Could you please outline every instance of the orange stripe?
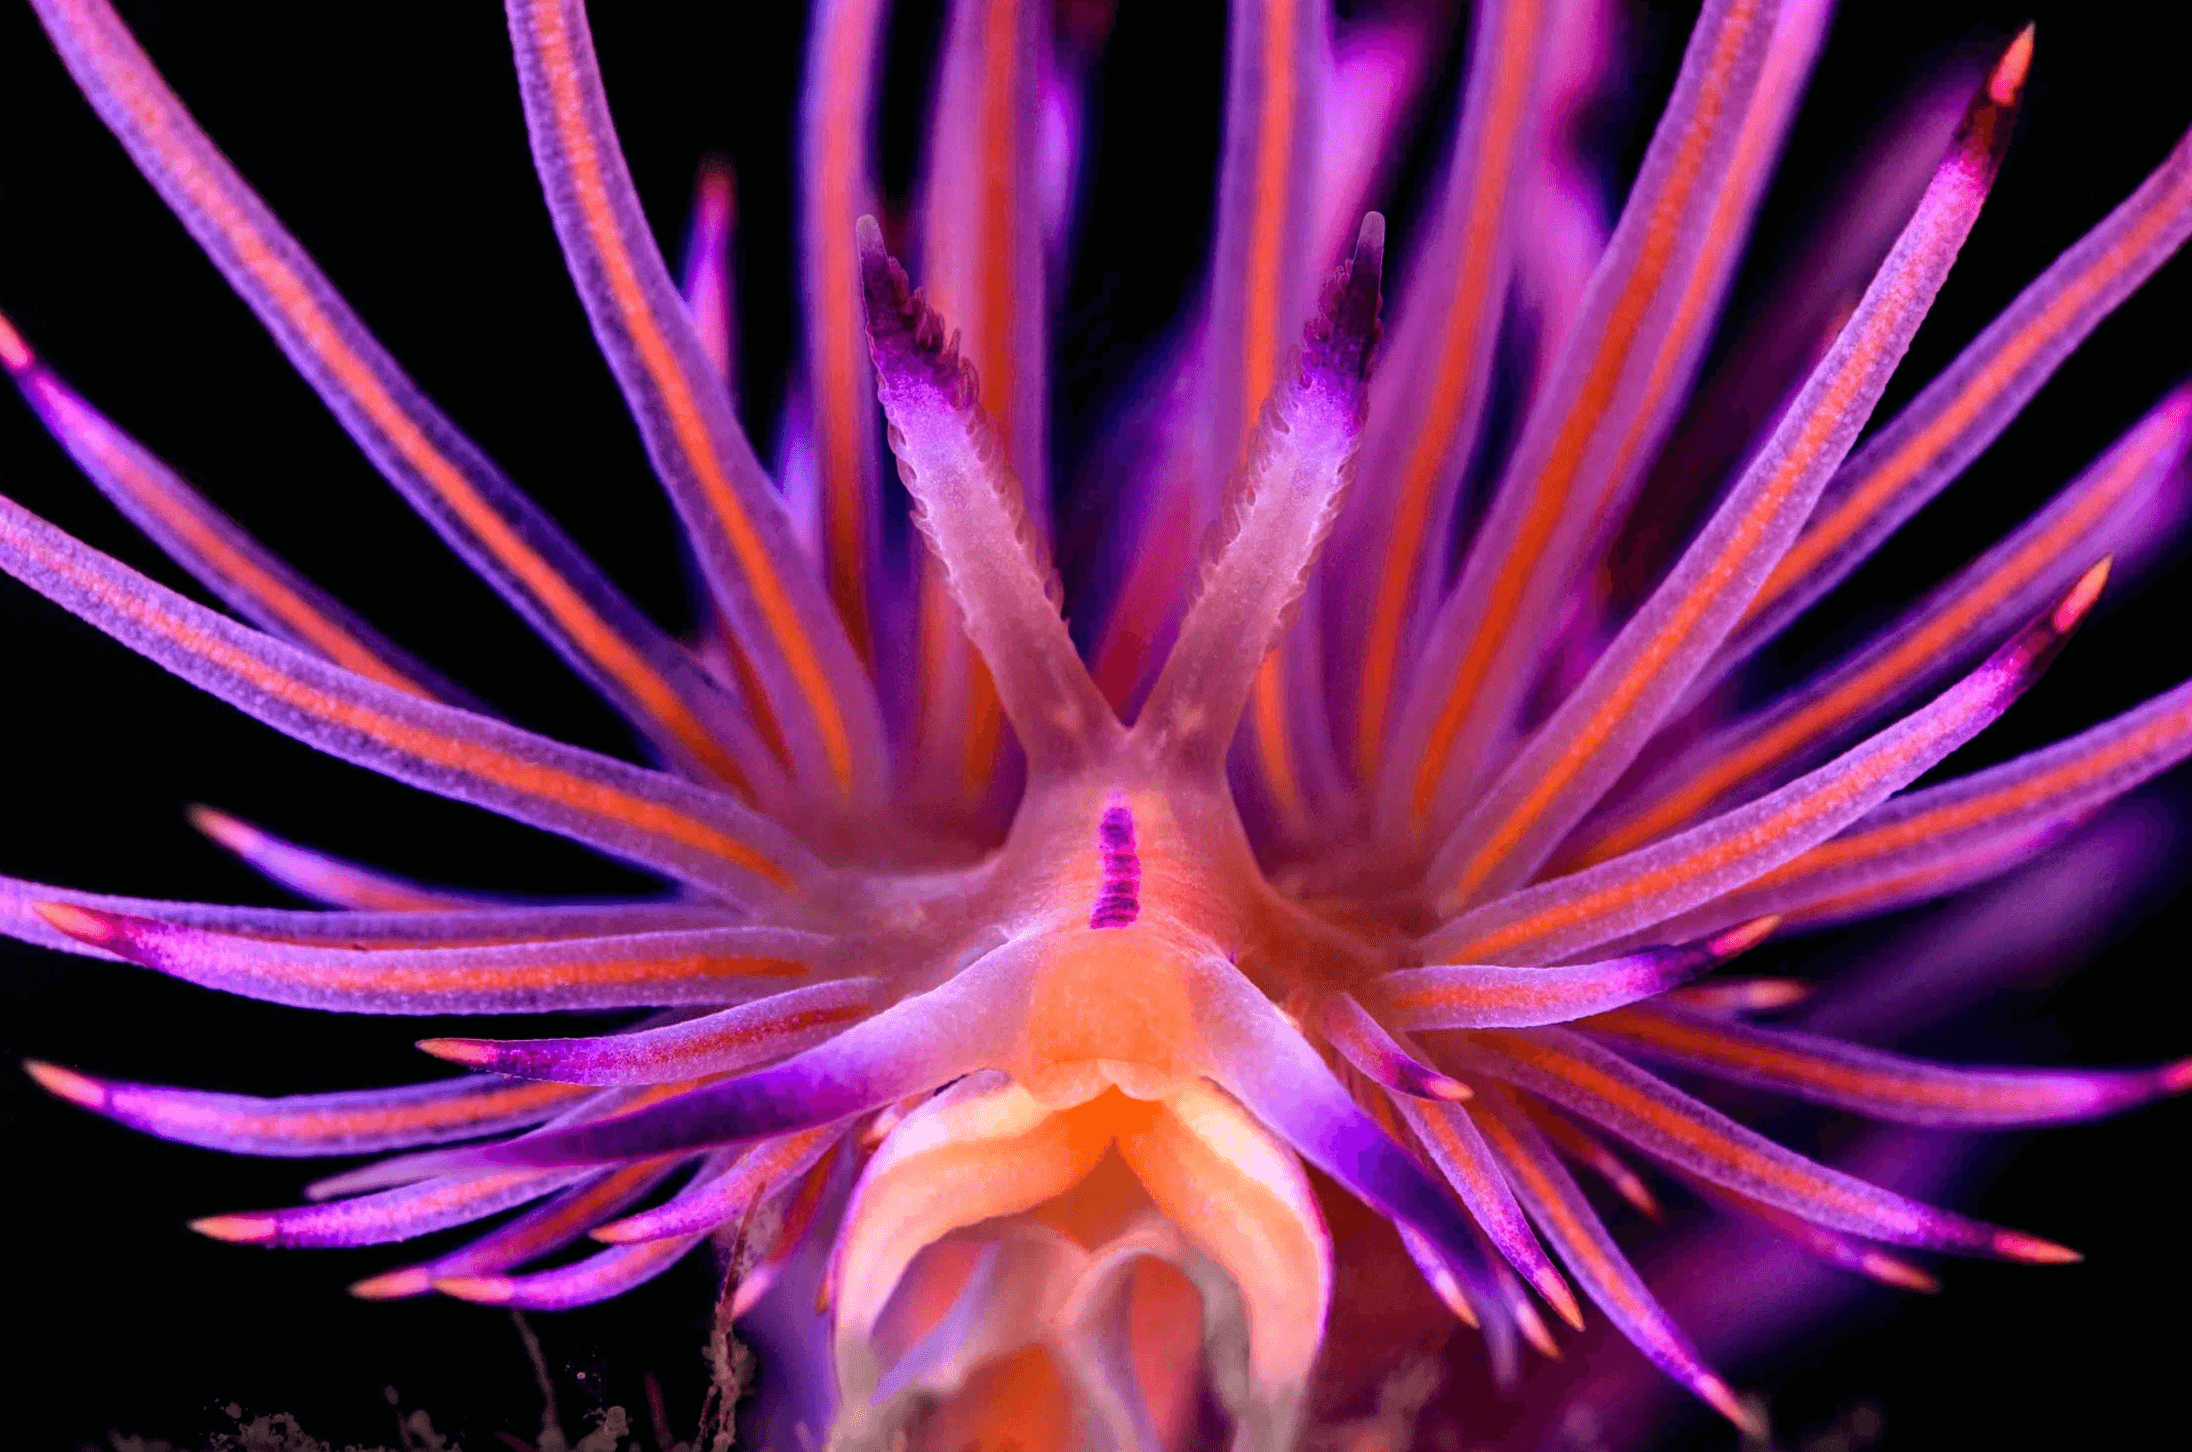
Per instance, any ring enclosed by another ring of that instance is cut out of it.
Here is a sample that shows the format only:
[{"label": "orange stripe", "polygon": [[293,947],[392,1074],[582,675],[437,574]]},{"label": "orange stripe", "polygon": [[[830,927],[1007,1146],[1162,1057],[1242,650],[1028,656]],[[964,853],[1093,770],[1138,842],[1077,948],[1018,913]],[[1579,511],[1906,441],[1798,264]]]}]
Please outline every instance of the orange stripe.
[{"label": "orange stripe", "polygon": [[2119,502],[2162,449],[2151,443],[2120,461],[2101,485],[2020,549],[1994,573],[1890,651],[1840,685],[1768,729],[1715,753],[1696,778],[1591,846],[1574,864],[1580,868],[1624,853],[1680,825],[1741,782],[1784,761],[1835,728],[1866,713],[1894,689],[1952,649],[1963,634],[2002,601],[2037,577]]},{"label": "orange stripe", "polygon": [[[241,1114],[230,1108],[174,1103],[162,1103],[155,1122],[167,1129],[194,1124],[229,1134],[298,1142],[437,1131],[544,1110],[596,1091],[590,1086],[529,1082],[417,1104],[316,1110],[304,1115],[275,1109]],[[108,1102],[130,1093],[124,1089],[106,1090]]]},{"label": "orange stripe", "polygon": [[751,658],[727,623],[717,621],[718,638],[729,666],[731,679],[751,716],[756,733],[776,761],[787,768],[790,764],[790,750],[777,717],[770,704],[765,685],[761,680]]},{"label": "orange stripe", "polygon": [[1702,73],[1695,113],[1670,164],[1666,186],[1647,219],[1638,253],[1608,314],[1596,354],[1529,495],[1524,518],[1497,574],[1418,762],[1413,791],[1413,825],[1420,830],[1429,820],[1446,760],[1499,649],[1507,643],[1535,567],[1564,512],[1593,434],[1609,408],[1647,315],[1666,276],[1681,230],[1681,218],[1696,190],[1709,183],[1703,168],[1718,127],[1730,80],[1750,30],[1755,4],[1733,6]]},{"label": "orange stripe", "polygon": [[1307,825],[1307,806],[1296,769],[1284,695],[1286,670],[1281,646],[1276,646],[1262,659],[1252,682],[1249,718],[1263,778],[1278,813],[1290,830],[1299,830]]},{"label": "orange stripe", "polygon": [[1705,845],[1682,858],[1610,886],[1558,904],[1445,951],[1456,954],[1497,952],[1549,932],[1582,924],[1663,889],[1709,873],[1739,857],[1757,842],[1800,831],[1807,822],[1828,814],[1930,747],[1931,741],[1914,736],[1892,751],[1883,751],[1865,770],[1853,772],[1813,794],[1785,805],[1777,814],[1737,837]]},{"label": "orange stripe", "polygon": [[[1847,1206],[1876,1219],[1886,1213],[1881,1206],[1855,1204],[1848,1195],[1792,1168],[1725,1142],[1716,1131],[1661,1103],[1591,1064],[1545,1048],[1529,1040],[1502,1032],[1474,1034],[1497,1052],[1603,1100],[1617,1110],[1643,1122],[1648,1129],[1711,1160],[1730,1165],[1750,1177],[1774,1185],[1784,1193],[1832,1210]],[[1494,1121],[1488,1116],[1482,1121],[1488,1135]]]},{"label": "orange stripe", "polygon": [[1190,543],[1195,534],[1190,518],[1188,489],[1177,479],[1168,481],[1156,509],[1141,529],[1127,566],[1127,576],[1109,617],[1092,676],[1114,710],[1124,713],[1149,664],[1150,652],[1169,620],[1174,600],[1174,587],[1188,569]]},{"label": "orange stripe", "polygon": [[1545,1165],[1497,1115],[1472,1115],[1482,1133],[1500,1155],[1503,1173],[1526,1189],[1546,1229],[1573,1270],[1579,1266],[1596,1283],[1589,1288],[1593,1300],[1611,1301],[1633,1321],[1649,1322],[1659,1318],[1656,1309],[1638,1295],[1633,1277],[1624,1273],[1626,1269],[1604,1255],[1591,1228],[1575,1215],[1567,1197]]},{"label": "orange stripe", "polygon": [[977,300],[968,319],[965,353],[975,361],[983,398],[1007,446],[1007,458],[1014,458],[1030,441],[1017,437],[1015,400],[1020,381],[1013,366],[1021,218],[1017,195],[1023,142],[1018,107],[1020,9],[1015,0],[987,0],[982,42],[978,137],[984,153],[976,190],[978,205],[975,237],[967,239],[966,254],[974,259]]},{"label": "orange stripe", "polygon": [[372,966],[373,954],[348,955],[352,961],[333,966],[322,960],[254,965],[253,974],[268,981],[319,986],[334,990],[371,989],[389,992],[436,994],[503,991],[568,984],[650,986],[688,982],[698,979],[739,979],[801,976],[809,971],[807,965],[781,960],[737,955],[689,953],[670,957],[648,957],[572,964],[471,969],[423,967],[395,969]]},{"label": "orange stripe", "polygon": [[1289,185],[1292,170],[1298,58],[1294,41],[1296,0],[1265,0],[1262,55],[1263,89],[1259,121],[1252,212],[1245,265],[1239,406],[1244,438],[1258,417],[1275,375],[1284,239],[1293,199]]},{"label": "orange stripe", "polygon": [[[986,152],[978,188],[980,210],[970,254],[976,259],[979,302],[971,319],[971,343],[984,404],[1000,430],[1008,461],[1029,455],[1032,441],[1021,438],[1015,394],[1021,385],[1015,347],[1020,325],[1018,275],[1028,209],[1020,204],[1018,187],[1023,168],[1020,150],[1034,139],[1024,134],[1019,115],[1021,6],[1013,0],[990,0],[983,37],[979,136]],[[963,653],[966,672],[963,773],[969,800],[983,796],[996,770],[1004,722],[1001,702],[987,664],[976,650]],[[1022,494],[1044,488],[1043,479],[1021,480]]]},{"label": "orange stripe", "polygon": [[[1243,447],[1255,428],[1276,376],[1279,331],[1278,308],[1291,293],[1282,284],[1288,218],[1299,208],[1292,189],[1299,58],[1295,41],[1297,0],[1265,0],[1261,51],[1262,89],[1244,281],[1239,412]],[[1253,684],[1250,735],[1265,782],[1283,819],[1298,826],[1306,811],[1294,759],[1284,702],[1287,667],[1282,644],[1276,644],[1260,664]]]},{"label": "orange stripe", "polygon": [[[1729,254],[1743,240],[1747,218],[1746,202],[1755,199],[1753,183],[1770,159],[1781,128],[1766,124],[1775,111],[1766,92],[1770,84],[1793,84],[1789,54],[1769,54],[1767,66],[1738,134],[1725,179],[1716,197],[1697,262],[1688,275],[1671,321],[1662,335],[1659,349],[1607,477],[1624,484],[1656,421],[1660,406],[1674,382],[1685,340],[1709,321],[1707,314],[1718,284],[1725,279],[1724,264]],[[1610,522],[1619,489],[1603,491],[1594,510],[1593,538],[1602,535]],[[1857,307],[1853,299],[1826,334],[1830,348]]]},{"label": "orange stripe", "polygon": [[1599,1140],[1561,1114],[1534,1099],[1518,1095],[1514,1099],[1527,1117],[1559,1150],[1606,1181],[1625,1200],[1656,1220],[1661,1212],[1655,1197],[1634,1170]]},{"label": "orange stripe", "polygon": [[460,772],[588,816],[619,822],[726,860],[780,887],[793,887],[791,875],[751,846],[668,805],[479,743],[463,741],[395,718],[366,705],[333,696],[240,653],[225,642],[73,561],[24,538],[17,545],[41,566],[93,597],[100,605],[190,655],[228,673],[287,707],[429,764]]},{"label": "orange stripe", "polygon": [[1004,718],[1001,701],[991,672],[978,651],[968,650],[967,655],[968,718],[965,729],[965,784],[969,800],[979,799],[985,792],[996,771],[1003,737]]},{"label": "orange stripe", "polygon": [[919,588],[919,645],[921,668],[916,684],[921,697],[923,722],[931,722],[946,703],[945,687],[949,678],[952,648],[965,639],[948,592],[941,563],[924,543]]},{"label": "orange stripe", "polygon": [[830,23],[822,41],[829,56],[820,104],[820,164],[815,178],[818,260],[814,303],[822,312],[818,335],[809,341],[817,354],[817,456],[824,502],[827,576],[831,596],[864,665],[874,664],[867,577],[868,502],[863,480],[861,434],[869,416],[862,395],[870,367],[863,351],[864,325],[857,311],[857,275],[852,222],[860,209],[867,145],[867,87],[873,6],[865,0],[841,0],[825,9]]},{"label": "orange stripe", "polygon": [[680,452],[719,521],[775,642],[808,705],[824,751],[841,791],[849,792],[853,779],[852,743],[842,710],[778,569],[724,473],[698,400],[648,302],[616,218],[596,137],[588,125],[585,98],[561,0],[541,0],[529,6],[553,103],[553,121],[576,184],[571,189],[620,317],[665,410]]},{"label": "orange stripe", "polygon": [[2128,762],[2164,747],[2192,730],[2192,700],[2105,748],[2076,756],[2056,768],[1963,801],[1916,814],[1880,828],[1847,834],[1830,840],[1746,885],[1749,889],[1773,886],[1817,872],[1855,865],[2008,816],[2057,794],[2070,795]]},{"label": "orange stripe", "polygon": [[497,560],[502,562],[595,664],[699,762],[744,791],[747,785],[735,764],[683,699],[478,493],[461,471],[437,450],[323,310],[305,282],[268,245],[242,207],[227,195],[219,178],[192,154],[193,133],[170,116],[158,78],[108,43],[104,36],[81,31],[76,38],[107,70],[107,91],[126,108],[148,147],[161,156],[167,176],[182,189],[298,334],[299,343],[317,357],[394,449]]},{"label": "orange stripe", "polygon": [[[1782,914],[1785,923],[1793,926],[1871,911],[1876,903],[1883,911],[1911,900],[1914,894],[1952,891],[1965,883],[1965,874],[1973,870],[1974,856],[1921,866],[1894,876],[1809,901]],[[2005,868],[2023,853],[2013,848],[2005,855],[1980,853],[1976,858],[1982,869]]]},{"label": "orange stripe", "polygon": [[1503,8],[1504,29],[1493,39],[1489,58],[1498,64],[1486,112],[1484,141],[1474,155],[1460,268],[1450,300],[1432,383],[1419,415],[1423,421],[1405,462],[1367,634],[1357,716],[1356,759],[1363,780],[1374,777],[1383,745],[1404,619],[1418,579],[1434,489],[1453,448],[1483,331],[1504,301],[1491,295],[1491,273],[1504,231],[1504,204],[1516,160],[1516,144],[1537,68],[1537,48],[1523,42],[1539,29],[1539,0],[1516,0]]},{"label": "orange stripe", "polygon": [[1853,398],[1864,389],[1899,320],[1900,309],[1882,308],[1852,346],[1851,355],[1809,416],[1804,429],[1695,588],[1681,597],[1670,620],[1648,643],[1563,750],[1532,782],[1523,799],[1486,835],[1458,873],[1448,895],[1464,900],[1505,858],[1547,808],[1589,762],[1617,726],[1631,715],[1638,699],[1691,636],[1699,620],[1733,588],[1740,563],[1756,552],[1776,513],[1826,445]]},{"label": "orange stripe", "polygon": [[[1739,128],[1730,161],[1708,222],[1706,238],[1662,342],[1631,427],[1617,455],[1612,477],[1625,478],[1671,380],[1682,340],[1698,327],[1728,255],[1743,239],[1747,217],[1745,203],[1755,197],[1754,184],[1766,167],[1784,127],[1770,123],[1788,113],[1774,105],[1773,91],[1779,87],[1800,88],[1803,79],[1798,64],[1801,53],[1794,43],[1770,44],[1753,99]],[[1840,331],[1839,324],[1826,335],[1831,341]],[[1855,304],[1843,312],[1843,323]],[[1601,502],[1602,513],[1612,500]]]},{"label": "orange stripe", "polygon": [[1822,565],[1962,434],[2040,350],[2140,256],[2192,201],[2192,168],[2181,168],[2175,186],[2164,192],[2115,245],[2058,290],[2026,325],[2011,336],[1939,413],[1807,528],[1769,576],[1747,611],[1743,623],[1749,625]]},{"label": "orange stripe", "polygon": [[1892,1100],[1911,1107],[2012,1111],[2060,1107],[2062,1085],[2016,1084],[1978,1085],[1816,1059],[1796,1049],[1768,1043],[1735,1040],[1680,1020],[1620,1010],[1592,1019],[1593,1029],[1735,1070],[1775,1075],[1790,1083],[1856,1096]]}]

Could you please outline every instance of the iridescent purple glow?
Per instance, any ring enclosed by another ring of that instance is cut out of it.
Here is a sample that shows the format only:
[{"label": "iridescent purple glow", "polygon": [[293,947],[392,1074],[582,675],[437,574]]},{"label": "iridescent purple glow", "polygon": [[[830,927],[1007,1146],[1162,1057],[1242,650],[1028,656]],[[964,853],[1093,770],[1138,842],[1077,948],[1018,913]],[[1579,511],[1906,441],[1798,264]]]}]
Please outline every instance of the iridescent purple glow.
[{"label": "iridescent purple glow", "polygon": [[[1925,1203],[1784,1147],[1653,1072],[1658,1066],[1904,1125],[1974,1129],[2083,1121],[2192,1088],[2192,1063],[2095,1071],[1947,1067],[1753,1020],[1802,996],[1787,981],[1710,976],[1766,938],[1942,896],[2020,866],[2192,752],[2192,684],[2005,764],[1907,790],[2031,690],[2097,603],[2185,514],[2192,388],[2169,393],[2039,514],[1835,664],[1761,707],[1719,689],[1989,445],[2076,345],[2192,233],[2192,137],[1896,414],[1866,430],[2002,166],[2035,42],[2027,29],[1998,54],[1894,225],[1851,226],[1825,271],[1852,281],[1836,315],[1791,323],[1811,357],[1727,469],[1683,481],[1696,529],[1651,551],[1634,601],[1612,585],[1655,473],[1686,402],[1829,16],[1822,0],[1707,0],[1621,216],[1602,218],[1571,132],[1612,41],[1592,0],[1485,0],[1435,206],[1393,255],[1373,197],[1442,36],[1390,20],[1336,28],[1325,0],[1237,0],[1209,285],[1161,383],[1144,459],[1104,526],[1110,563],[1085,659],[1060,611],[1046,369],[1088,78],[1032,0],[956,0],[944,42],[921,205],[886,233],[871,154],[882,0],[819,0],[802,128],[804,370],[771,474],[737,415],[729,172],[704,172],[683,267],[660,256],[620,155],[581,0],[507,0],[527,135],[573,282],[680,524],[704,599],[696,642],[660,629],[416,387],[190,118],[104,0],[33,0],[64,64],[155,187],[390,484],[633,726],[651,767],[556,742],[502,720],[280,561],[64,382],[2,317],[0,363],[92,482],[232,613],[196,604],[0,499],[0,568],[118,641],[281,733],[397,780],[556,833],[652,873],[675,891],[616,903],[524,903],[386,876],[205,810],[206,835],[321,908],[269,909],[125,898],[0,878],[0,932],[285,1006],[388,1015],[647,1010],[611,1033],[419,1043],[467,1074],[405,1089],[256,1099],[30,1066],[52,1094],[160,1137],[260,1156],[388,1155],[311,1185],[307,1205],[198,1220],[210,1237],[269,1246],[385,1245],[514,1212],[480,1237],[357,1282],[355,1293],[555,1310],[616,1296],[713,1239],[737,1275],[728,1308],[820,1316],[827,1398],[776,1408],[839,1446],[1289,1447],[1329,1416],[1328,1384],[1381,1377],[1325,1332],[1336,1289],[1394,1238],[1504,1383],[1594,1308],[1668,1376],[1747,1430],[1758,1422],[1610,1234],[1572,1168],[1652,1209],[1647,1168],[1829,1265],[1916,1290],[1933,1278],[1893,1248],[2059,1264],[2075,1251]],[[1479,459],[1511,309],[1543,334],[1504,453]],[[902,552],[881,527],[888,451],[919,530]]]}]

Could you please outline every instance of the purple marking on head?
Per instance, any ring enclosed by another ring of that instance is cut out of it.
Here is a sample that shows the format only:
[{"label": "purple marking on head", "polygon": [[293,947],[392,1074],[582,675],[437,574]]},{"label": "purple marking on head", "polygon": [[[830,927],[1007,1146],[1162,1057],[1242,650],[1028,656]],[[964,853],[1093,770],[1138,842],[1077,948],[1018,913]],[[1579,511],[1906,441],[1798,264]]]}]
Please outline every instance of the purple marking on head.
[{"label": "purple marking on head", "polygon": [[1099,848],[1103,861],[1102,884],[1088,924],[1091,930],[1129,926],[1139,915],[1140,868],[1132,813],[1123,799],[1115,798],[1106,806],[1099,823]]}]

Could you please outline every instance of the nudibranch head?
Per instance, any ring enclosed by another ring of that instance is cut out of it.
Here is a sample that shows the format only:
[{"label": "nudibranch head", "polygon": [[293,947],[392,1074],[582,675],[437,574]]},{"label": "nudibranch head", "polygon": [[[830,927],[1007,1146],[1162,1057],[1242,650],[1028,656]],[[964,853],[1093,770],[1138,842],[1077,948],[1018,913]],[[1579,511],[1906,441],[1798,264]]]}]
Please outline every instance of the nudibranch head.
[{"label": "nudibranch head", "polygon": [[[284,564],[66,383],[0,318],[0,366],[95,484],[228,609],[198,605],[0,499],[0,568],[190,683],[322,751],[635,863],[669,886],[654,897],[544,904],[397,879],[201,809],[199,827],[315,910],[235,908],[0,881],[0,932],[282,1005],[375,1014],[629,1013],[606,1033],[421,1041],[464,1073],[395,1089],[254,1099],[31,1066],[53,1095],[152,1134],[244,1154],[365,1157],[291,1207],[196,1221],[213,1238],[267,1246],[372,1246],[499,1222],[357,1282],[356,1293],[554,1310],[608,1299],[715,1245],[727,1315],[760,1326],[763,1386],[794,1344],[828,1346],[813,1399],[762,1399],[776,1445],[1281,1449],[1364,1410],[1396,1369],[1336,1326],[1351,1292],[1401,1265],[1428,1291],[1379,1312],[1511,1386],[1593,1307],[1669,1376],[1742,1427],[1759,1423],[1616,1243],[1576,1170],[1656,1215],[1647,1170],[1839,1267],[1910,1289],[1933,1284],[1910,1250],[2061,1263],[2065,1247],[1922,1203],[1779,1145],[1657,1069],[1921,1127],[1991,1128],[2084,1120],[2192,1089],[2192,1065],[2060,1072],[1940,1066],[1759,1016],[1803,1008],[1803,983],[1712,974],[1768,937],[1895,910],[2020,868],[2192,751],[2192,685],[1989,769],[1916,785],[2033,686],[2117,576],[2134,576],[2185,514],[2192,389],[2171,391],[2039,514],[1838,662],[1763,705],[1723,686],[1993,440],[2068,352],[2192,234],[2192,136],[1898,413],[1858,443],[2000,169],[2034,49],[2029,29],[2003,47],[1880,237],[1837,236],[1777,339],[1728,373],[1781,399],[1761,437],[1685,447],[1677,417],[1719,426],[1703,350],[1828,17],[1816,0],[1707,0],[1625,204],[1608,217],[1575,144],[1611,43],[1595,0],[1484,0],[1438,192],[1403,236],[1366,208],[1436,41],[1429,28],[1336,23],[1326,0],[1236,0],[1218,217],[1204,294],[1136,411],[1135,461],[1088,579],[1058,579],[1047,364],[1095,31],[1030,0],[953,0],[924,175],[904,226],[870,216],[881,0],[818,0],[802,144],[802,367],[773,478],[751,445],[733,396],[729,175],[704,172],[685,266],[661,258],[623,165],[581,0],[507,0],[530,146],[578,294],[680,522],[704,599],[694,640],[660,629],[423,394],[200,130],[105,0],[32,0],[62,59],[123,145],[376,467],[634,729],[649,766],[558,743],[500,718]],[[883,528],[886,450],[919,528],[902,551]],[[1637,516],[1650,470],[1652,504],[1702,521],[1679,542]],[[1612,561],[1642,559],[1643,587],[1615,590]]]}]

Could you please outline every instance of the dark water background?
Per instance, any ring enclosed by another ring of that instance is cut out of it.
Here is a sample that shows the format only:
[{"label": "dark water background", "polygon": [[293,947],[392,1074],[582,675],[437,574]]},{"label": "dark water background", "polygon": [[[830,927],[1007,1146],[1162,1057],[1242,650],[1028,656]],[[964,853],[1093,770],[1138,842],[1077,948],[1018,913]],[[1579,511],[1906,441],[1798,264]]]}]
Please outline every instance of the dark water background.
[{"label": "dark water background", "polygon": [[[688,618],[669,518],[570,288],[532,178],[500,14],[487,3],[326,7],[145,2],[121,7],[175,87],[419,381],[660,620]],[[189,1443],[227,1424],[224,1406],[294,1413],[322,1439],[394,1441],[384,1386],[475,1450],[539,1425],[524,1354],[502,1313],[441,1301],[362,1305],[341,1287],[402,1253],[254,1252],[191,1235],[190,1216],[288,1202],[309,1171],[154,1142],[54,1102],[0,1070],[6,1260],[0,1444],[43,1452],[133,1431]],[[77,97],[25,6],[0,10],[0,304],[75,385],[305,572],[521,723],[612,753],[629,749],[619,725],[433,538],[353,450]],[[2192,1286],[2176,1169],[2192,1111],[2181,1103],[2100,1126],[2007,1138],[1958,1193],[1960,1206],[2080,1246],[2091,1260],[2070,1270],[1951,1264],[1939,1299],[1871,1297],[1800,1344],[1728,1369],[1767,1395],[1790,1438],[1874,1416],[1887,1447],[2129,1446],[2182,1371],[2175,1310]],[[525,892],[617,890],[639,880],[571,846],[372,778],[244,721],[10,584],[0,585],[7,677],[0,870],[95,889],[222,901],[280,900],[185,825],[194,800],[425,879]],[[1222,6],[1126,3],[1109,47],[1054,406],[1060,454],[1092,436],[1192,286],[1207,235],[1223,45]],[[618,124],[651,219],[674,248],[698,156],[727,153],[739,169],[743,411],[765,442],[791,335],[788,182],[801,34],[758,6],[598,6],[594,21]],[[2192,119],[2181,54],[2120,5],[2041,4],[2038,55],[2020,137],[1995,195],[1881,417],[2144,175]],[[221,997],[134,970],[0,943],[0,1035],[5,1051],[142,1080],[273,1094],[430,1076],[410,1042],[438,1024],[336,1019]],[[2003,440],[1860,579],[1865,606],[1791,639],[1791,664],[1906,599],[2017,521],[2192,366],[2192,269],[2181,259],[2096,333]],[[2147,1062],[2192,1050],[2179,882],[2192,878],[2192,852],[2123,887],[2130,913],[2051,966],[2084,968],[2062,988],[2006,987],[1917,1046],[1974,1062]],[[2009,3],[1845,5],[1753,249],[1770,258],[1800,239],[1828,182],[1919,73],[2003,37],[2031,12]],[[701,1259],[610,1306],[538,1320],[575,1431],[588,1405],[640,1405],[641,1376],[656,1375],[686,1435],[702,1390],[709,1275]],[[2057,738],[2181,680],[2192,666],[2181,570],[2110,602],[2039,690],[1959,765]],[[181,580],[74,473],[23,408],[0,398],[0,490],[165,581]],[[935,5],[907,3],[892,36],[900,79],[886,99],[886,179],[902,196],[917,170],[922,61],[937,37]],[[1687,13],[1635,8],[1633,94],[1604,118],[1631,167],[1679,53]],[[1760,972],[1863,953],[1876,937],[1765,949]],[[1703,1419],[1670,1425],[1669,1445],[1727,1447],[1734,1434]],[[2156,855],[2167,856],[2172,796],[2156,797]]]}]

